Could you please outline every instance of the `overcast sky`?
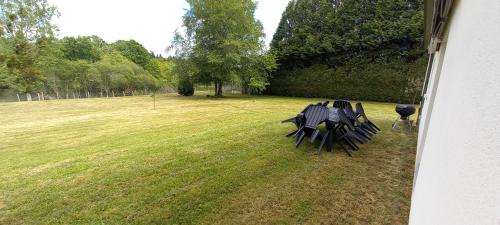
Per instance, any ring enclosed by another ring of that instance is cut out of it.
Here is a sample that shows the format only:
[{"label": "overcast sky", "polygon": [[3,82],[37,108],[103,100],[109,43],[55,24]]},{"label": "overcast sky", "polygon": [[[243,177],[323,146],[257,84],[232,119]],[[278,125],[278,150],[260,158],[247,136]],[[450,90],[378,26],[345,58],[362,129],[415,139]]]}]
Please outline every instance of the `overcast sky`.
[{"label": "overcast sky", "polygon": [[[61,16],[54,20],[60,31],[59,37],[69,36],[90,35],[97,35],[109,42],[113,42],[117,40],[126,40],[133,39],[144,45],[148,50],[153,51],[157,54],[166,55],[164,51],[171,41],[173,32],[178,28],[182,26],[182,17],[188,5],[184,0],[49,0],[50,3],[56,5],[60,12]],[[281,17],[281,15],[289,0],[260,0],[258,6],[256,17],[263,23],[266,35],[268,45],[272,37]]]}]

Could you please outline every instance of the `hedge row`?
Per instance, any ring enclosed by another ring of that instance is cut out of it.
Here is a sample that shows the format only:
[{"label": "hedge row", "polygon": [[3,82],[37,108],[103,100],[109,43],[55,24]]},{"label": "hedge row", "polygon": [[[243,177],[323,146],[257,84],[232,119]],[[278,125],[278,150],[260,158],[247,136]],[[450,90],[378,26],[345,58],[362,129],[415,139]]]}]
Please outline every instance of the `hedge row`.
[{"label": "hedge row", "polygon": [[418,98],[420,94],[427,63],[427,57],[424,56],[412,62],[407,62],[403,59],[399,58],[376,60],[369,62],[357,59],[350,62],[338,68],[331,68],[326,65],[316,64],[306,68],[298,68],[291,70],[279,70],[275,73],[270,81],[270,85],[267,90],[268,94],[275,95],[302,97],[316,97],[336,99],[343,98],[358,100],[406,103],[414,103]]}]

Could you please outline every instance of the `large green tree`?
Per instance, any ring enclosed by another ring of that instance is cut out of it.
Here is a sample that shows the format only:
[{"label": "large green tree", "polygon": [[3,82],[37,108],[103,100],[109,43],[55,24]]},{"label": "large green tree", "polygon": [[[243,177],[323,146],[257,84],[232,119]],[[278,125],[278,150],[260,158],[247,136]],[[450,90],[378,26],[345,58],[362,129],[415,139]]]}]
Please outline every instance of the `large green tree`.
[{"label": "large green tree", "polygon": [[79,37],[66,37],[62,39],[64,58],[71,60],[86,60],[90,62],[95,62],[99,60],[101,56],[102,52],[105,47],[105,42],[101,39],[95,36],[81,36]]},{"label": "large green tree", "polygon": [[123,40],[119,40],[112,44],[112,48],[116,51],[120,52],[123,56],[127,57],[130,60],[138,65],[142,66],[144,68],[148,65],[150,61],[153,57],[143,45],[134,40],[129,40],[127,41]]},{"label": "large green tree", "polygon": [[271,43],[271,51],[277,55],[279,67],[270,80],[269,93],[273,94],[318,97],[348,98],[383,101],[409,101],[418,90],[411,87],[418,83],[425,70],[425,51],[423,47],[423,0],[291,0],[282,15],[281,20]]},{"label": "large green tree", "polygon": [[37,51],[35,43],[42,39],[52,37],[55,27],[51,22],[52,18],[58,14],[56,8],[49,4],[47,0],[0,0],[0,38],[3,42],[7,42],[9,50],[5,51],[3,56],[0,56],[1,63],[5,63],[1,78],[2,86],[8,86],[13,89],[24,92],[30,92],[35,90],[42,84],[43,78],[40,73],[36,68],[36,55]]},{"label": "large green tree", "polygon": [[7,89],[11,87],[11,83],[13,82],[11,76],[9,76],[9,71],[5,62],[6,62],[9,57],[9,56],[13,54],[13,50],[12,49],[8,44],[5,38],[0,37],[0,89]]},{"label": "large green tree", "polygon": [[189,57],[199,69],[197,75],[197,80],[204,82],[210,82],[214,84],[216,96],[222,96],[222,87],[224,84],[241,78],[242,68],[256,57],[262,52],[263,46],[262,38],[264,37],[262,24],[254,16],[257,4],[251,0],[188,0],[190,7],[183,18],[183,23],[186,30],[186,39],[192,41],[192,48],[189,52]]},{"label": "large green tree", "polygon": [[324,63],[334,67],[340,66],[353,57],[361,55],[365,57],[378,57],[380,51],[386,50],[393,53],[411,54],[421,56],[423,52],[421,47],[423,39],[423,4],[421,0],[292,0],[287,7],[271,43],[272,49],[278,56],[280,64],[285,67],[297,66],[302,67],[317,63]]},{"label": "large green tree", "polygon": [[62,68],[67,65],[64,61],[63,53],[62,48],[62,44],[60,41],[48,39],[43,39],[37,43],[38,55],[37,53],[36,67],[38,71],[40,71],[42,77],[44,77],[44,89],[45,93],[54,93],[57,98],[59,98],[62,87],[60,80],[61,73],[66,72]]}]

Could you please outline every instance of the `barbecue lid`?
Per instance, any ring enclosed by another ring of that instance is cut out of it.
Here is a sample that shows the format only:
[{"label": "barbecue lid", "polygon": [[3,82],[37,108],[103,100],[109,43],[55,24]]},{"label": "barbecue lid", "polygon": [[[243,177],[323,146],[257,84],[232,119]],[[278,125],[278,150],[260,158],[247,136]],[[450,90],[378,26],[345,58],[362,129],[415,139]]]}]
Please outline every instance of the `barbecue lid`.
[{"label": "barbecue lid", "polygon": [[416,111],[415,107],[411,105],[399,104],[397,105],[396,106],[396,112],[402,116],[406,117],[411,115],[415,113]]}]

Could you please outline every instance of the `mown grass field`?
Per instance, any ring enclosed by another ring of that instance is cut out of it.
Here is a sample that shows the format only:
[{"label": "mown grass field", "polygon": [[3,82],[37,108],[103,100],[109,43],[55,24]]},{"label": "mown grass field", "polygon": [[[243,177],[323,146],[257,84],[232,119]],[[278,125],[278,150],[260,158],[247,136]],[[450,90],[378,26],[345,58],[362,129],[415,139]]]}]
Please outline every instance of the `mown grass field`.
[{"label": "mown grass field", "polygon": [[293,139],[284,136],[294,128],[292,124],[280,124],[281,120],[294,116],[309,103],[315,103],[317,99],[273,97],[245,97],[234,95],[220,99],[201,97],[158,96],[155,111],[151,97],[136,97],[12,103],[0,103],[0,224],[237,224],[406,224],[408,219],[416,140],[415,135],[391,130],[390,125],[395,116],[394,104],[364,103],[367,114],[384,130],[369,144],[364,146],[350,158],[336,146],[334,153],[315,154],[316,145],[305,141],[298,150],[293,147]]}]

